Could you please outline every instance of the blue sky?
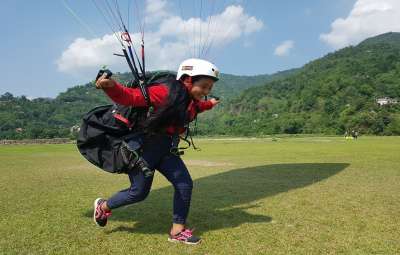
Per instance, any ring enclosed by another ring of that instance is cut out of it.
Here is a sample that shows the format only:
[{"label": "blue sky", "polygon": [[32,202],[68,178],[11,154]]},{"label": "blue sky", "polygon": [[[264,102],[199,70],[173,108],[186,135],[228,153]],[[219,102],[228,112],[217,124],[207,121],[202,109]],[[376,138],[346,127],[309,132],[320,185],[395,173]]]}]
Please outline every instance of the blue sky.
[{"label": "blue sky", "polygon": [[[221,0],[214,10],[215,20],[226,21],[230,24],[219,24],[223,30],[229,30],[230,34],[215,40],[215,44],[207,58],[211,59],[223,73],[247,75],[272,73],[300,66],[346,45],[356,43],[368,36],[387,31],[381,27],[368,32],[351,29],[353,24],[358,24],[359,12],[368,14],[371,19],[371,7],[374,15],[387,15],[388,8],[398,9],[392,0],[386,0],[388,5],[382,6],[372,5],[370,0],[305,0],[301,1],[287,0],[274,1],[238,0],[226,0],[224,7]],[[0,20],[2,35],[0,43],[0,66],[3,75],[0,84],[0,94],[10,92],[15,95],[25,95],[29,97],[53,97],[70,87],[90,81],[101,64],[107,64],[115,71],[127,71],[122,59],[112,56],[113,45],[111,41],[110,31],[92,1],[64,0],[67,4],[94,33],[89,32],[67,9],[63,0],[45,0],[37,1],[15,0],[3,0]],[[149,68],[173,68],[187,55],[181,54],[186,38],[182,32],[176,32],[179,24],[199,15],[192,6],[188,6],[192,0],[184,1],[182,9],[178,8],[180,1],[152,0],[153,10],[145,1],[137,0],[142,3],[141,14],[147,17],[146,30],[150,38],[147,44]],[[203,21],[207,23],[207,14],[211,13],[210,0],[203,0]],[[399,19],[387,26],[387,30],[396,30]],[[122,8],[124,8],[126,1],[121,1]],[[103,52],[107,46],[111,52]],[[233,24],[233,31],[228,29]],[[204,40],[206,32],[202,31]],[[137,32],[134,28],[131,33]]]}]

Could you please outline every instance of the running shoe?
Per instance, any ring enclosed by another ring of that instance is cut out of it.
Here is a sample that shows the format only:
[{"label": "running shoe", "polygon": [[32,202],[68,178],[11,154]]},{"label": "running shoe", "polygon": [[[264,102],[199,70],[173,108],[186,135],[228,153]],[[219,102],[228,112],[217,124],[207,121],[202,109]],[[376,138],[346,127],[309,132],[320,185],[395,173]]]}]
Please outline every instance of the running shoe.
[{"label": "running shoe", "polygon": [[102,209],[102,204],[107,201],[101,198],[97,198],[94,202],[94,213],[93,217],[94,221],[98,226],[103,227],[107,224],[107,220],[111,215],[111,211],[108,211],[108,212]]},{"label": "running shoe", "polygon": [[188,229],[184,229],[179,233],[175,235],[171,235],[170,233],[170,238],[169,236],[168,241],[173,242],[179,242],[187,244],[195,245],[200,243],[201,241],[201,239],[200,238],[193,235],[193,230]]}]

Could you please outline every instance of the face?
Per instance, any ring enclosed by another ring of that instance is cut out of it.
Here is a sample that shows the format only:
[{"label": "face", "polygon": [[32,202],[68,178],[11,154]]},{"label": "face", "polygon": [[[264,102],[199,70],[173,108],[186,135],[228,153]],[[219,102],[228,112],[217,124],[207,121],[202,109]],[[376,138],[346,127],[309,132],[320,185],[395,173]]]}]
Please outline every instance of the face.
[{"label": "face", "polygon": [[193,98],[197,100],[201,100],[203,97],[208,95],[212,89],[213,85],[215,81],[213,79],[209,78],[202,78],[194,83],[190,92],[190,93]]}]

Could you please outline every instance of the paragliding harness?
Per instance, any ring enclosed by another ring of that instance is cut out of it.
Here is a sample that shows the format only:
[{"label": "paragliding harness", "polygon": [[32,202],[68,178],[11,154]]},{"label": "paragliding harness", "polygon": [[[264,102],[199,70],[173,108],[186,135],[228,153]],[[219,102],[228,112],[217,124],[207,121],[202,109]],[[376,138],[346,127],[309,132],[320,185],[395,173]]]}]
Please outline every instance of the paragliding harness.
[{"label": "paragliding harness", "polygon": [[[149,168],[147,162],[141,157],[143,144],[147,136],[151,135],[143,128],[143,124],[153,112],[153,107],[149,104],[145,107],[134,107],[115,104],[113,105],[106,105],[97,107],[88,112],[83,118],[83,122],[81,126],[77,141],[77,147],[81,154],[90,162],[105,171],[112,173],[128,173],[132,171],[142,171],[145,177],[151,177],[155,172]],[[188,148],[192,145],[194,149],[199,150],[193,143],[188,122],[185,124],[186,132],[183,137],[177,133],[172,136],[173,140],[170,152],[176,155],[180,155],[184,154],[184,150]],[[158,83],[168,83],[168,81],[175,81],[176,74],[169,72],[148,73],[148,84],[145,88],[146,92],[148,87]],[[105,73],[107,78],[111,77],[112,73],[107,70],[101,70],[98,75],[97,79]],[[187,146],[178,147],[180,138],[186,142]],[[135,80],[128,87],[137,87],[139,82]],[[149,102],[148,93],[143,94],[146,102]]]},{"label": "paragliding harness", "polygon": [[[100,106],[89,111],[83,118],[83,122],[81,126],[77,142],[77,146],[80,152],[87,160],[103,170],[113,173],[124,173],[137,170],[141,170],[145,176],[153,176],[153,171],[148,166],[144,159],[140,156],[144,140],[148,134],[143,128],[142,124],[152,115],[154,108],[151,103],[147,88],[153,84],[157,83],[160,78],[173,77],[176,86],[175,74],[157,73],[154,75],[147,75],[145,68],[144,31],[142,31],[140,60],[135,50],[130,33],[124,23],[117,2],[115,2],[116,12],[114,13],[115,17],[119,17],[120,22],[119,26],[122,31],[119,38],[113,27],[112,29],[122,48],[122,54],[113,54],[124,58],[135,80],[128,86],[139,88],[147,104],[146,107],[133,107],[118,105],[110,105]],[[171,152],[177,155],[183,155],[183,149],[188,149],[193,142],[190,133],[190,129],[188,123],[184,122],[187,132],[185,137],[181,137],[187,144],[187,146],[178,148],[180,137],[178,133],[173,136],[173,142]],[[108,70],[100,70],[97,76],[96,80],[105,74],[105,78],[110,78],[113,74]],[[178,106],[171,110],[179,108],[180,112],[185,105],[187,101],[184,96],[182,100],[175,100]],[[191,140],[187,140],[189,135]],[[98,8],[100,12],[102,8]],[[106,6],[111,9],[109,5]]]}]

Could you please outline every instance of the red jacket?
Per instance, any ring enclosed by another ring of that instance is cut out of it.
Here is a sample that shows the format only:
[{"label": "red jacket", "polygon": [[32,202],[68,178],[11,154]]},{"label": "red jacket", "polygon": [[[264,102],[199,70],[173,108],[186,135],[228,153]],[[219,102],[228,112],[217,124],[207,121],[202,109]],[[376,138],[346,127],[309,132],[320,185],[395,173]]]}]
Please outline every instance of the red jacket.
[{"label": "red jacket", "polygon": [[[118,83],[113,87],[104,89],[107,95],[115,102],[122,105],[130,106],[143,107],[147,105],[145,100],[139,88],[128,88]],[[164,84],[160,83],[151,86],[148,88],[148,92],[150,99],[151,104],[153,105],[155,110],[163,105],[168,102],[169,88]],[[189,114],[189,121],[193,121],[197,113],[205,111],[210,109],[214,106],[211,101],[206,101],[204,100],[200,101],[192,99],[190,102],[187,110]],[[177,131],[182,134],[186,129],[182,127],[170,126],[166,128],[168,133],[172,135]]]}]

